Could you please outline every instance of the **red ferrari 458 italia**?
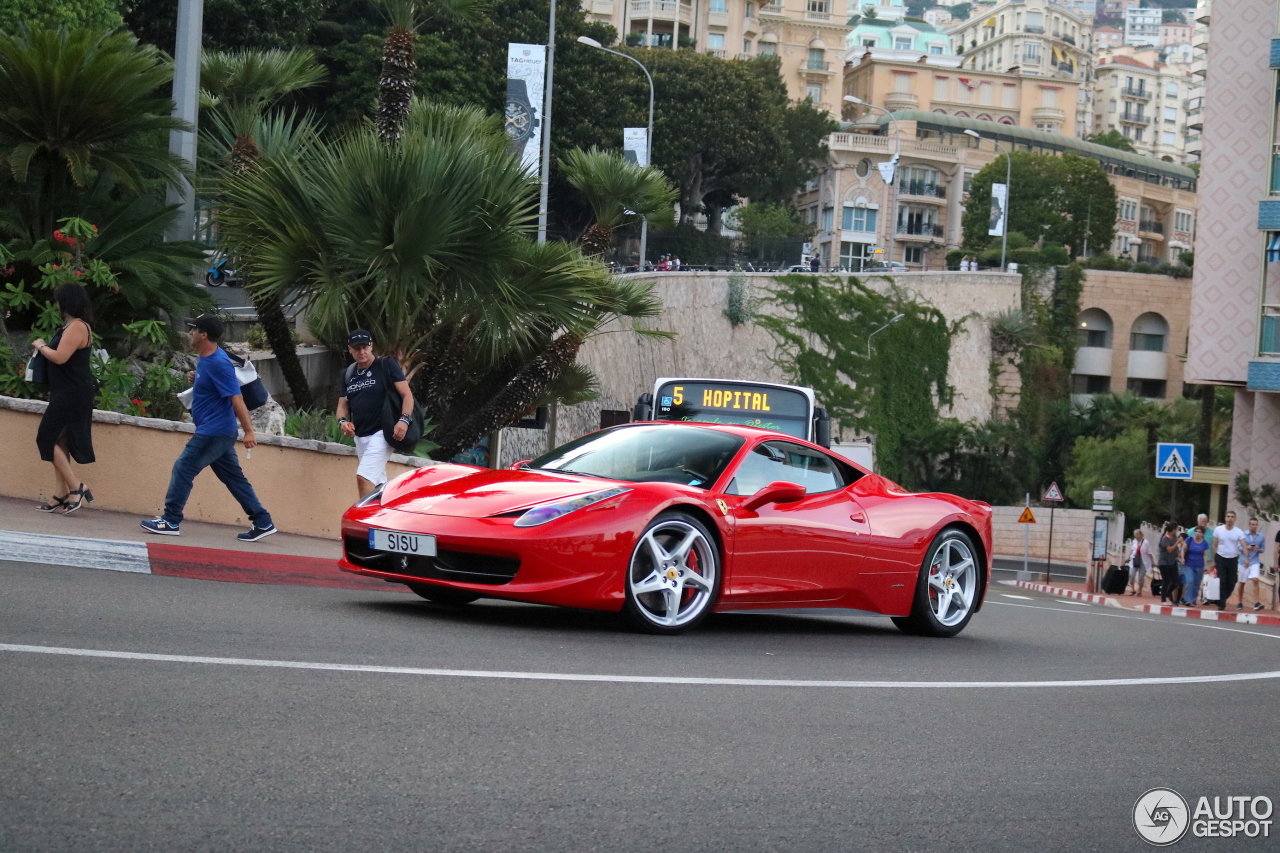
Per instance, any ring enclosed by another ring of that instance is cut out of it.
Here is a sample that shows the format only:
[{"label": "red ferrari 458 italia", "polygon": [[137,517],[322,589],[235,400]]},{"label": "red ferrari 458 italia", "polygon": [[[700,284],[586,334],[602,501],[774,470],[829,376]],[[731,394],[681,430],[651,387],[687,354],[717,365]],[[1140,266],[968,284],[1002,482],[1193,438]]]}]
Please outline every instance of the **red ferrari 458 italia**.
[{"label": "red ferrari 458 italia", "polygon": [[484,596],[529,602],[624,612],[640,629],[675,634],[693,626],[713,611],[795,608],[842,608],[890,616],[904,632],[945,637],[959,633],[981,605],[990,576],[991,507],[947,494],[913,494],[810,443],[770,431],[740,426],[676,423],[636,423],[589,434],[508,471],[442,463],[403,474],[344,514],[342,569],[408,585],[415,593],[438,603],[465,604]]}]

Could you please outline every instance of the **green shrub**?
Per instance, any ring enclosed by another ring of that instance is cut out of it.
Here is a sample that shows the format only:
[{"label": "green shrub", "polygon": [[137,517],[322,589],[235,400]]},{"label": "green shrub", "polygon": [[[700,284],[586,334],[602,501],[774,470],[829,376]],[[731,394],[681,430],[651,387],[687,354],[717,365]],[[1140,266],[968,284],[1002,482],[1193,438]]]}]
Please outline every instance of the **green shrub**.
[{"label": "green shrub", "polygon": [[1033,248],[1027,248],[1011,249],[1008,254],[1008,261],[1019,264],[1019,266],[1027,266],[1041,264],[1045,262],[1042,252]]},{"label": "green shrub", "polygon": [[337,417],[325,410],[318,409],[314,410],[299,410],[285,414],[285,434],[307,440],[317,440],[354,446],[354,440],[342,434]]},{"label": "green shrub", "polygon": [[1146,262],[1139,262],[1133,266],[1132,271],[1136,273],[1153,273],[1157,272],[1156,267]]},{"label": "green shrub", "polygon": [[145,402],[146,416],[156,418],[178,421],[184,420],[186,409],[176,395],[190,386],[184,374],[171,372],[172,364],[166,361],[150,363],[134,388],[133,398]]},{"label": "green shrub", "polygon": [[945,259],[946,269],[954,271],[959,271],[962,259],[969,253],[964,249],[954,249],[946,254]]},{"label": "green shrub", "polygon": [[1178,259],[1181,264],[1192,269],[1194,266],[1194,251],[1187,251],[1179,254]]},{"label": "green shrub", "polygon": [[1040,252],[1042,262],[1056,266],[1067,265],[1070,261],[1070,257],[1065,247],[1059,243],[1045,243],[1041,249]]}]

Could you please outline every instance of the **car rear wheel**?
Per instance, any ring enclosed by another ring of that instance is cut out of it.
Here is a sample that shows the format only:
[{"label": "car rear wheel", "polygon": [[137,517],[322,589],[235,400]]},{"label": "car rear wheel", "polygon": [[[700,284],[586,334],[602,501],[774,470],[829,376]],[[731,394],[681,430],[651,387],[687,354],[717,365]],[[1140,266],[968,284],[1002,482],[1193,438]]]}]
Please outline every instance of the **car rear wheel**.
[{"label": "car rear wheel", "polygon": [[961,632],[972,617],[980,590],[981,574],[973,543],[965,533],[956,529],[949,529],[941,532],[935,539],[926,555],[918,580],[911,615],[904,617],[894,617],[893,621],[904,633],[934,637],[952,637]]},{"label": "car rear wheel", "polygon": [[635,626],[647,632],[665,634],[678,634],[697,624],[710,612],[719,593],[721,581],[721,564],[719,551],[712,535],[702,523],[692,516],[681,512],[668,512],[660,515],[647,526],[637,542],[628,567],[624,611]]},{"label": "car rear wheel", "polygon": [[425,599],[441,605],[460,606],[474,602],[482,596],[477,594],[431,585],[410,583],[406,585],[415,593]]}]

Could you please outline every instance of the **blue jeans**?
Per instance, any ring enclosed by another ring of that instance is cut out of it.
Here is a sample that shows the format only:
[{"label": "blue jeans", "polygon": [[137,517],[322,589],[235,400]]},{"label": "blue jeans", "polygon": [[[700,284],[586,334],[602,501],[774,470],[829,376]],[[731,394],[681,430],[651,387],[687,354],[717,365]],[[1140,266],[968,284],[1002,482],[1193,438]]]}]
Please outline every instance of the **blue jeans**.
[{"label": "blue jeans", "polygon": [[1196,568],[1184,565],[1182,569],[1183,581],[1185,585],[1185,589],[1183,595],[1184,600],[1188,602],[1195,603],[1200,595],[1201,587],[1203,581],[1204,571],[1203,567]]},{"label": "blue jeans", "polygon": [[174,464],[166,497],[163,520],[178,526],[183,519],[183,510],[188,499],[196,476],[206,467],[210,467],[219,480],[225,485],[257,528],[269,527],[272,522],[269,514],[260,504],[252,487],[244,475],[235,450],[237,435],[197,435],[192,437]]}]

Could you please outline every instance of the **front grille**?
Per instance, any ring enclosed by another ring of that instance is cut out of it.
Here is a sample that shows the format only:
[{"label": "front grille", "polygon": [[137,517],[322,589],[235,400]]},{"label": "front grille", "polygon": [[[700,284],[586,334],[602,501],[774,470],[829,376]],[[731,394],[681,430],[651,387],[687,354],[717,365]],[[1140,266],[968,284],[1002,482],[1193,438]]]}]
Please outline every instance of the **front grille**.
[{"label": "front grille", "polygon": [[439,550],[436,557],[420,557],[370,549],[367,538],[345,536],[344,544],[348,560],[358,566],[378,571],[423,578],[481,584],[500,585],[511,582],[517,574],[520,564],[520,559],[452,550]]}]

